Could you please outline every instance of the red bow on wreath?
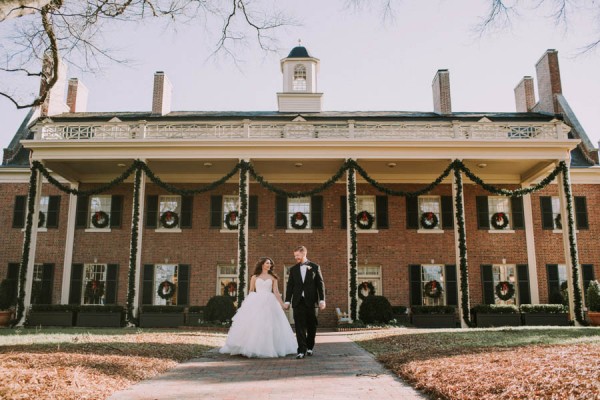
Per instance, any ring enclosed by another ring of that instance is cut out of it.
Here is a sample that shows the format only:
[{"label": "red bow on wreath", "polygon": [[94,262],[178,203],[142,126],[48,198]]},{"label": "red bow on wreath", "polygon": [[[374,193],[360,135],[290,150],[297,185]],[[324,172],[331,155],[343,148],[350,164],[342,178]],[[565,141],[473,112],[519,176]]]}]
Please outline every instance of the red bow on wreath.
[{"label": "red bow on wreath", "polygon": [[98,287],[98,282],[95,280],[93,280],[92,283],[92,290],[94,290],[95,291]]},{"label": "red bow on wreath", "polygon": [[502,221],[504,217],[504,213],[498,213],[497,216],[497,222],[500,222],[498,223],[502,222]]},{"label": "red bow on wreath", "polygon": [[166,218],[167,220],[171,220],[172,219],[172,215],[171,211],[167,211],[166,214]]},{"label": "red bow on wreath", "polygon": [[368,217],[366,213],[367,212],[363,212],[362,214],[361,212],[361,220],[365,222],[369,221],[368,220]]},{"label": "red bow on wreath", "polygon": [[302,213],[300,212],[296,212],[295,215],[295,219],[298,220],[302,220]]},{"label": "red bow on wreath", "polygon": [[368,284],[367,282],[363,282],[361,286],[363,288],[361,289],[366,289],[368,288]]},{"label": "red bow on wreath", "polygon": [[431,284],[431,289],[432,291],[436,290],[437,281],[436,283],[436,281],[432,281]]},{"label": "red bow on wreath", "polygon": [[98,220],[100,219],[101,215],[100,211],[97,211],[95,214],[96,219]]},{"label": "red bow on wreath", "polygon": [[230,221],[235,222],[236,220],[236,214],[234,213],[230,213]]},{"label": "red bow on wreath", "polygon": [[432,212],[428,212],[426,215],[427,220],[430,221],[433,219],[433,214]]},{"label": "red bow on wreath", "polygon": [[508,284],[506,282],[502,282],[501,290],[504,292],[507,292],[508,290]]}]

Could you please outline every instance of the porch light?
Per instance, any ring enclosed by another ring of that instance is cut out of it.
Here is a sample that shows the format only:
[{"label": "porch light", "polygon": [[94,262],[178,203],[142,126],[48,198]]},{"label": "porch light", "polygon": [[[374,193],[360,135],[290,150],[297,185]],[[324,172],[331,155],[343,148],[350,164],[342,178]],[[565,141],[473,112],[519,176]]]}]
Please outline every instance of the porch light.
[{"label": "porch light", "polygon": [[487,167],[487,164],[485,163],[480,163],[476,165],[480,168],[484,168]]},{"label": "porch light", "polygon": [[165,264],[168,264],[169,262],[169,258],[165,258],[164,260]]},{"label": "porch light", "polygon": [[435,261],[433,260],[435,259],[431,259],[430,262],[432,264],[434,264]]},{"label": "porch light", "polygon": [[122,168],[127,166],[125,165],[127,164],[122,163],[118,163],[117,166]]},{"label": "porch light", "polygon": [[502,258],[502,264],[506,264],[506,258]]},{"label": "porch light", "polygon": [[96,264],[98,260],[97,259],[95,256],[94,261],[95,265]]},{"label": "porch light", "polygon": [[205,162],[203,165],[208,168],[212,167],[213,164],[210,162]]},{"label": "porch light", "polygon": [[295,167],[299,167],[298,168],[303,166],[303,163],[299,162],[298,162],[294,164]]},{"label": "porch light", "polygon": [[390,162],[386,165],[390,168],[393,168],[397,166],[398,165],[394,162]]}]

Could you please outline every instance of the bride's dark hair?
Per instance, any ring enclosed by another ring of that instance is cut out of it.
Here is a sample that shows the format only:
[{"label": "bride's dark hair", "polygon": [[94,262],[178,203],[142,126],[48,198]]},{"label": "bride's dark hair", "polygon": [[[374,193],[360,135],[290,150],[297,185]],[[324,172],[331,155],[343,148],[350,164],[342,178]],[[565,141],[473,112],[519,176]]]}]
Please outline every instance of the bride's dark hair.
[{"label": "bride's dark hair", "polygon": [[258,276],[262,273],[262,267],[264,263],[268,260],[271,262],[271,267],[268,273],[274,277],[276,279],[278,279],[277,275],[273,272],[274,267],[275,265],[273,260],[269,257],[261,257],[258,261],[255,266],[255,269],[253,275]]}]

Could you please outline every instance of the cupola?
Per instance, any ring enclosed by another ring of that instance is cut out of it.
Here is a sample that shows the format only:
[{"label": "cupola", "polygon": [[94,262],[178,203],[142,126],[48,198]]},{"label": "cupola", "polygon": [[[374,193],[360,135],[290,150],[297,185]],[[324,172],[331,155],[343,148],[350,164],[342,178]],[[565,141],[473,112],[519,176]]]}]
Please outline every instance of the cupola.
[{"label": "cupola", "polygon": [[317,81],[319,65],[319,59],[312,57],[304,46],[299,44],[291,50],[288,56],[281,60],[281,69],[283,76],[283,92],[277,93],[278,101],[278,110],[281,112],[320,112],[322,104],[322,93],[317,93]]}]

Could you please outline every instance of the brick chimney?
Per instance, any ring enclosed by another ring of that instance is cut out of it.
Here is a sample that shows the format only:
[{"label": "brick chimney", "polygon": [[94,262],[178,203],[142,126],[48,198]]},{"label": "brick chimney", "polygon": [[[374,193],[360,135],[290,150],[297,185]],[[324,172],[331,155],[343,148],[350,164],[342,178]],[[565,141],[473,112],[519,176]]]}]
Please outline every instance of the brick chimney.
[{"label": "brick chimney", "polygon": [[[66,84],[67,66],[59,58],[58,74],[58,78],[54,85],[50,90],[44,102],[40,106],[40,116],[50,116],[68,112],[68,108],[65,102],[65,94]],[[53,60],[50,54],[46,53],[44,56],[42,68],[42,77],[40,85],[40,95],[47,85],[46,81],[49,80],[52,75],[53,67]]]},{"label": "brick chimney", "polygon": [[534,83],[532,76],[524,76],[522,80],[519,83],[514,89],[516,108],[516,112],[531,112],[535,105]]},{"label": "brick chimney", "polygon": [[437,72],[433,80],[432,86],[433,94],[434,112],[441,114],[449,114],[452,112],[451,101],[450,88],[449,71],[446,69],[441,69],[437,71]]},{"label": "brick chimney", "polygon": [[172,86],[168,78],[163,71],[157,71],[154,76],[154,84],[152,104],[152,114],[159,115],[165,115],[171,112],[171,108]]},{"label": "brick chimney", "polygon": [[558,51],[549,48],[537,63],[536,68],[538,87],[539,102],[535,107],[535,111],[551,113],[559,113],[560,109],[556,98],[556,94],[561,94],[562,90],[558,58]]},{"label": "brick chimney", "polygon": [[87,111],[88,90],[86,86],[76,78],[71,78],[68,83],[67,98],[67,105],[69,108],[69,112],[73,113],[78,112],[83,112]]}]

